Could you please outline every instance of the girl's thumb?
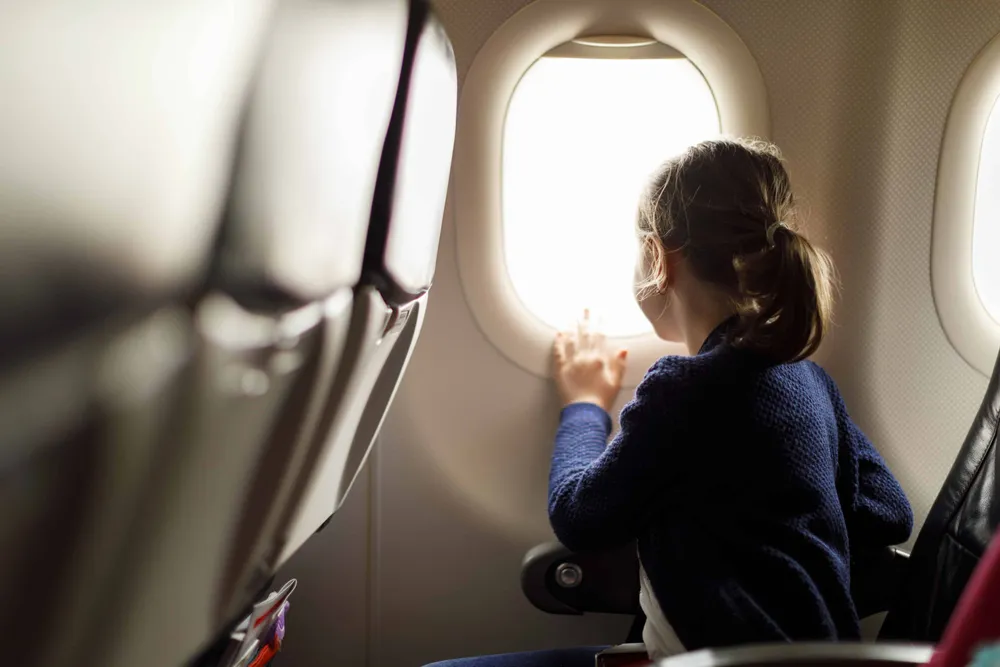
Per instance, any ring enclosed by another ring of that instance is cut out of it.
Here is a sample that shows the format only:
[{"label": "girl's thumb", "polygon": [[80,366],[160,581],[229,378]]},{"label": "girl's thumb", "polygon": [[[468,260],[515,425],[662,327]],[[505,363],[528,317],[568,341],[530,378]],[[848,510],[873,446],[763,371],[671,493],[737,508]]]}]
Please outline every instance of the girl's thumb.
[{"label": "girl's thumb", "polygon": [[614,358],[616,373],[619,379],[623,376],[625,371],[628,353],[627,349],[621,349],[616,354]]}]

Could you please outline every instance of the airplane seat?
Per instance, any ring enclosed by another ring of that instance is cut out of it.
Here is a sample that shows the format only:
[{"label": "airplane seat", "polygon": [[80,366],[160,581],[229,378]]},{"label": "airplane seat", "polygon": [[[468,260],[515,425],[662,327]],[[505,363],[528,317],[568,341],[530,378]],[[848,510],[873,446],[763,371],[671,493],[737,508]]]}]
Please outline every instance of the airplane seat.
[{"label": "airplane seat", "polygon": [[880,633],[880,639],[938,642],[972,573],[985,551],[1000,521],[1000,497],[997,492],[997,440],[1000,427],[1000,356],[998,356],[984,399],[954,463],[922,527],[903,571],[903,576]]},{"label": "airplane seat", "polygon": [[231,548],[224,593],[230,613],[240,608],[277,570],[288,539],[287,530],[301,493],[301,486],[322,450],[318,428],[341,375],[350,372],[348,334],[355,322],[354,287],[361,281],[371,216],[385,138],[389,130],[403,63],[408,23],[406,0],[359,1],[284,0],[280,3],[248,115],[232,200],[233,230],[223,258],[221,277],[247,308],[285,302],[320,311],[308,338],[296,341],[304,354],[295,362],[304,370],[272,428],[267,446],[244,497],[244,513]]},{"label": "airplane seat", "polygon": [[173,408],[195,359],[196,327],[187,304],[202,291],[218,229],[241,102],[265,14],[265,3],[192,0],[137,4],[98,0],[83,5],[65,0],[39,0],[29,3],[5,3],[0,10],[0,146],[0,466],[0,572],[0,595],[6,602],[0,618],[10,639],[4,646],[4,659],[16,664],[52,666],[86,662],[95,621],[121,583],[118,563],[129,549],[141,502],[168,448]]},{"label": "airplane seat", "polygon": [[183,395],[174,413],[169,455],[164,457],[148,490],[124,572],[124,586],[109,609],[116,624],[126,630],[95,657],[95,664],[113,666],[185,664],[231,632],[276,572],[283,539],[283,522],[313,451],[313,437],[325,399],[341,369],[353,308],[353,288],[361,279],[369,220],[384,140],[391,118],[405,44],[407,11],[404,0],[274,0],[248,89],[230,172],[228,196],[206,289],[194,306],[196,345],[193,367],[182,385]]},{"label": "airplane seat", "polygon": [[[1000,522],[1000,500],[997,493],[996,459],[998,455],[996,443],[1000,426],[1000,360],[998,356],[984,399],[954,464],[914,544],[912,554],[895,547],[853,554],[852,593],[861,618],[887,611],[879,636],[880,641],[938,642],[973,571]],[[522,590],[532,605],[544,612],[556,614],[611,613],[637,616],[627,641],[641,641],[642,616],[638,601],[638,560],[635,542],[615,549],[575,553],[555,541],[538,545],[526,553],[521,570]]]},{"label": "airplane seat", "polygon": [[382,152],[360,280],[355,287],[351,319],[340,370],[322,409],[316,432],[315,454],[307,467],[312,475],[299,488],[278,563],[283,563],[340,508],[364,463],[398,385],[421,329],[433,275],[450,171],[457,110],[457,71],[450,41],[425,0],[413,0],[409,4],[406,45],[394,108]]}]

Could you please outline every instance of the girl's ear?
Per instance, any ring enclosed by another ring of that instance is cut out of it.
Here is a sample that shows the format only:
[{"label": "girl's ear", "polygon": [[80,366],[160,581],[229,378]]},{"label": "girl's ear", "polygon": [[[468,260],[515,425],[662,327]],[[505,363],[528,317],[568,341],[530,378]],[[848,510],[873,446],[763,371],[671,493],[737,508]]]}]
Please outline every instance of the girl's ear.
[{"label": "girl's ear", "polygon": [[671,268],[668,254],[659,240],[653,236],[646,236],[644,240],[644,251],[649,262],[649,280],[656,285],[656,289],[661,294],[665,293],[670,284]]},{"label": "girl's ear", "polygon": [[679,272],[679,265],[683,258],[682,253],[678,251],[667,251],[661,248],[663,256],[663,266],[664,282],[662,286],[664,292],[674,284]]}]

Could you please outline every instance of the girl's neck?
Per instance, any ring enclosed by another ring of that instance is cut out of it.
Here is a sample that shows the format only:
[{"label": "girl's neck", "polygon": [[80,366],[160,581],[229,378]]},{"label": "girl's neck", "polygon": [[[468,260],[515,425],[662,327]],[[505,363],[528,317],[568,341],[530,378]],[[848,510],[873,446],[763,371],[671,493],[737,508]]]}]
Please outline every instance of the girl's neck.
[{"label": "girl's neck", "polygon": [[717,327],[735,314],[735,309],[727,299],[721,298],[718,294],[698,294],[690,299],[684,299],[681,305],[678,321],[682,340],[690,355],[697,354],[709,336]]},{"label": "girl's neck", "polygon": [[711,320],[704,320],[693,324],[683,331],[685,345],[690,355],[695,355],[699,352],[706,341],[713,331],[733,314],[727,313]]}]

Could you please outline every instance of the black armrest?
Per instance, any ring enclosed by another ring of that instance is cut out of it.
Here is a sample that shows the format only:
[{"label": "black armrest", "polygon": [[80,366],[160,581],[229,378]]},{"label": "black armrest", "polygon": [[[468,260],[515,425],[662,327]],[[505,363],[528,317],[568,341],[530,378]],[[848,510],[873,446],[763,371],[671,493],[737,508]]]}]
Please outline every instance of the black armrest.
[{"label": "black armrest", "polygon": [[[638,558],[634,542],[612,550],[576,553],[556,542],[539,544],[527,553],[522,564],[521,583],[524,594],[535,607],[547,613],[577,615],[587,612],[637,615],[640,611],[638,601]],[[908,563],[909,554],[895,546],[860,552],[854,555],[851,574],[852,594],[859,616],[863,618],[887,610],[900,589]]]},{"label": "black armrest", "polygon": [[538,609],[552,614],[612,613],[634,615],[639,612],[638,596],[639,584],[637,546],[633,543],[612,550],[576,553],[557,543],[545,543],[532,548],[524,558],[521,575],[522,590],[530,602]]},{"label": "black armrest", "polygon": [[887,547],[858,553],[854,555],[851,574],[852,582],[852,594],[860,619],[889,609],[901,587],[909,561],[909,553],[895,547]]}]

